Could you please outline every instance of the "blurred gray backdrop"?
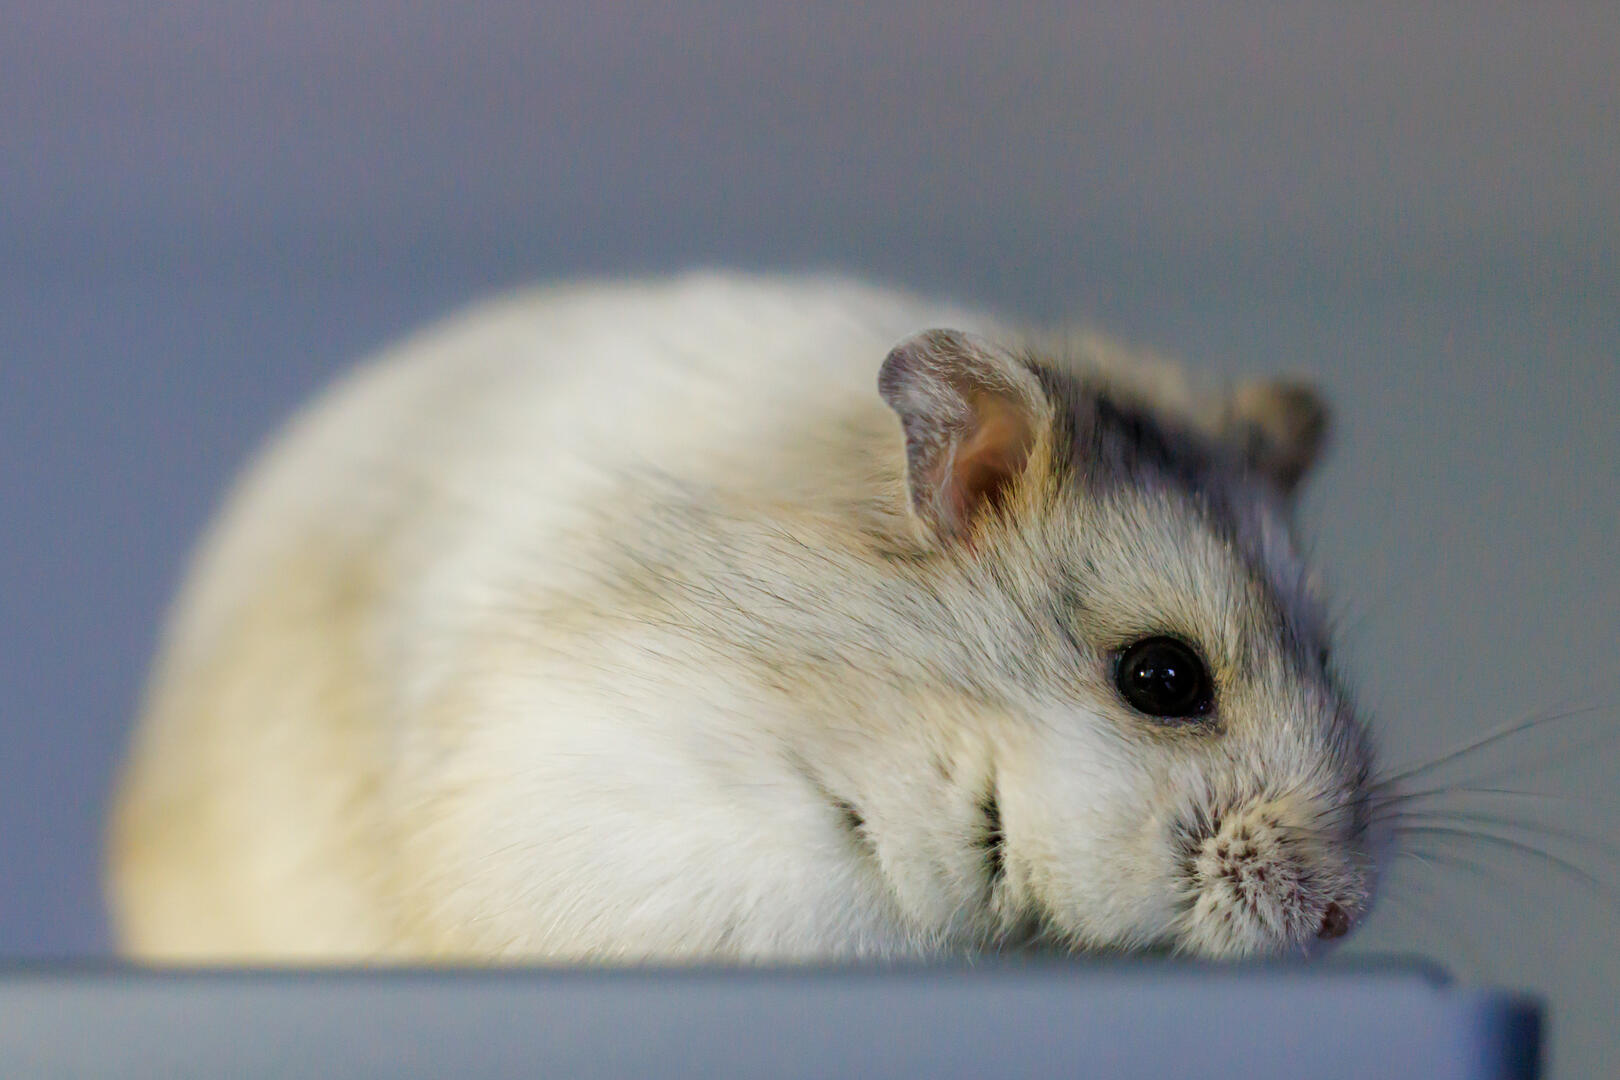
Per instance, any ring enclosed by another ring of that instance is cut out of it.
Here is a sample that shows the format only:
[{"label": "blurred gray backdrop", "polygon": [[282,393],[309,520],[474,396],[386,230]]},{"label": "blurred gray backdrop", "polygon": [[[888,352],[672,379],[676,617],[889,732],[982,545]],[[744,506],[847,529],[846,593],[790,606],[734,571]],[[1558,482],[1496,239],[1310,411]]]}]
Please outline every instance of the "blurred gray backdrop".
[{"label": "blurred gray backdrop", "polygon": [[[1427,861],[1404,860],[1357,948],[1424,951],[1464,975],[1549,992],[1559,1076],[1607,1075],[1619,1049],[1618,741],[1620,675],[1620,5],[1473,4],[1422,13],[1363,5],[1231,5],[1195,16],[1171,7],[901,2],[893,5],[432,3],[423,0],[5,3],[0,14],[0,954],[33,957],[93,954],[107,948],[96,884],[99,818],[161,612],[190,544],[235,468],[295,404],[355,357],[489,289],[537,278],[713,265],[853,271],[1042,319],[1072,314],[1221,371],[1305,371],[1328,387],[1341,422],[1335,452],[1306,500],[1307,522],[1347,613],[1344,658],[1394,763],[1422,760],[1504,721],[1566,706],[1597,705],[1439,777],[1546,796],[1478,796],[1474,826],[1557,853],[1610,885],[1587,884],[1546,858],[1487,841],[1431,835]],[[1533,819],[1574,835],[1549,838],[1514,826]]]}]

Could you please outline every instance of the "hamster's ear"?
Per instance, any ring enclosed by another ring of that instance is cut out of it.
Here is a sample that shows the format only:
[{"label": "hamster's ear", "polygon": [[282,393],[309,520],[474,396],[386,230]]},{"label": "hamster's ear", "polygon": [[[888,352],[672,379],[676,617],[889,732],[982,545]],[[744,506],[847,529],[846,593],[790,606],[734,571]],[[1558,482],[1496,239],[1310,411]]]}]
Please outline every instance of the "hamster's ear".
[{"label": "hamster's ear", "polygon": [[1284,494],[1291,496],[1318,459],[1327,439],[1330,411],[1315,389],[1297,381],[1266,380],[1239,384],[1229,398],[1224,433],[1250,467],[1271,480]]},{"label": "hamster's ear", "polygon": [[911,509],[943,540],[965,539],[979,514],[997,507],[1011,485],[1025,470],[1045,408],[1043,392],[1031,371],[1008,353],[979,339],[951,330],[929,330],[903,342],[891,351],[881,368],[878,385],[883,400],[899,415],[905,436]]}]

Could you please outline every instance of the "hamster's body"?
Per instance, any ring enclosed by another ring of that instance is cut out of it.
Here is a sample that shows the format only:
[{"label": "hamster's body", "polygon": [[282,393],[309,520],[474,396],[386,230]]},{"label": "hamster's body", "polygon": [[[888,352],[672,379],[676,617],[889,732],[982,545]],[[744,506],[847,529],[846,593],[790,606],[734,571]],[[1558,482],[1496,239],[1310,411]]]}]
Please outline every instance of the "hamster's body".
[{"label": "hamster's body", "polygon": [[[1084,948],[1163,944],[1214,954],[1272,951],[1307,940],[1327,909],[1360,910],[1367,888],[1354,811],[1366,747],[1329,681],[1295,671],[1319,641],[1281,505],[1240,469],[1202,465],[1230,521],[1206,535],[1171,494],[1126,488],[1042,515],[1040,529],[959,537],[924,514],[916,433],[893,385],[878,395],[878,365],[897,342],[934,325],[997,333],[982,316],[848,283],[693,275],[661,282],[564,288],[510,297],[423,334],[354,375],[306,413],[248,476],[203,550],[174,616],[112,821],[111,884],[117,930],[130,955],[167,960],[806,958],[932,955],[1006,946],[1041,935]],[[1221,740],[1121,722],[1088,675],[1069,688],[1064,649],[1080,672],[1105,652],[1089,638],[1219,623],[1242,635],[1280,616],[1290,645],[1205,644],[1213,673],[1248,664],[1241,693],[1281,699],[1308,718],[1245,731],[1226,713]],[[1298,800],[1336,832],[1293,860],[1302,882],[1249,933],[1193,925],[1198,897],[1170,886],[1238,825],[1186,804],[1198,791],[1274,818]],[[1198,446],[1224,438],[1231,403],[1206,404],[1172,373],[1091,342],[1071,343],[1067,366],[1151,409]],[[1075,523],[1102,546],[1083,555],[1095,576],[1132,557],[1161,564],[1075,598],[1078,611],[1105,595],[1100,623],[1075,629],[1038,613]],[[1174,856],[1142,843],[1136,833],[1186,827],[1203,813],[1211,828]],[[1174,553],[1132,552],[1142,527]],[[1049,437],[1019,443],[1044,462]],[[1041,548],[1025,565],[1006,544]]]}]

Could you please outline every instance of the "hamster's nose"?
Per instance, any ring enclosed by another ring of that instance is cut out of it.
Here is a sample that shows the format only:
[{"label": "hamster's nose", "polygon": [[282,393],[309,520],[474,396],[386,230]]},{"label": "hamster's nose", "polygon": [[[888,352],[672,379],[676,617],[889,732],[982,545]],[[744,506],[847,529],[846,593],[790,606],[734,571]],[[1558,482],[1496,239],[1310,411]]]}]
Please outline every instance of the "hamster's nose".
[{"label": "hamster's nose", "polygon": [[1329,903],[1324,913],[1322,923],[1318,932],[1318,937],[1325,940],[1331,940],[1340,938],[1347,934],[1351,927],[1351,919],[1347,912],[1337,903]]}]

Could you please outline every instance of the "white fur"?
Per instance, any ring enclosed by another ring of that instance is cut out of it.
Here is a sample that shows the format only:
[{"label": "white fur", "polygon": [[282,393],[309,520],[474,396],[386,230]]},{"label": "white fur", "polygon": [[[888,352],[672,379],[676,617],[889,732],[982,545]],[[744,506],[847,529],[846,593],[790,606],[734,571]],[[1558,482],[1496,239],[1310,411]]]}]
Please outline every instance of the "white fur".
[{"label": "white fur", "polygon": [[[993,319],[846,282],[691,275],[667,281],[552,289],[506,297],[418,336],[352,376],[303,415],[244,481],[205,547],[175,614],[113,822],[112,895],[125,949],[166,959],[589,958],[923,956],[1008,945],[1033,932],[1081,948],[1163,945],[1216,955],[1274,951],[1307,942],[1326,902],[1360,907],[1364,885],[1341,820],[1356,792],[1339,738],[1344,707],[1267,643],[1233,679],[1235,704],[1221,740],[1154,732],[1113,697],[1095,642],[1169,623],[1206,642],[1229,675],[1241,639],[1262,625],[1252,553],[1233,552],[1175,500],[1133,492],[1007,533],[973,556],[934,548],[905,513],[900,426],[876,393],[877,366],[894,343],[936,325],[998,334]],[[1316,884],[1247,906],[1221,893],[1217,840],[1266,815],[1331,824],[1320,841],[1268,849],[1276,866]],[[1051,573],[1084,555],[1105,567],[1081,651],[1033,615]],[[986,790],[996,791],[1006,837],[1004,881],[987,879],[981,831]],[[1191,860],[1167,841],[1172,824],[1204,813],[1220,819]],[[1290,545],[1269,532],[1259,565],[1277,581],[1303,575]],[[1133,365],[1082,342],[1077,362],[1092,369]],[[873,543],[909,553],[887,561]]]}]

